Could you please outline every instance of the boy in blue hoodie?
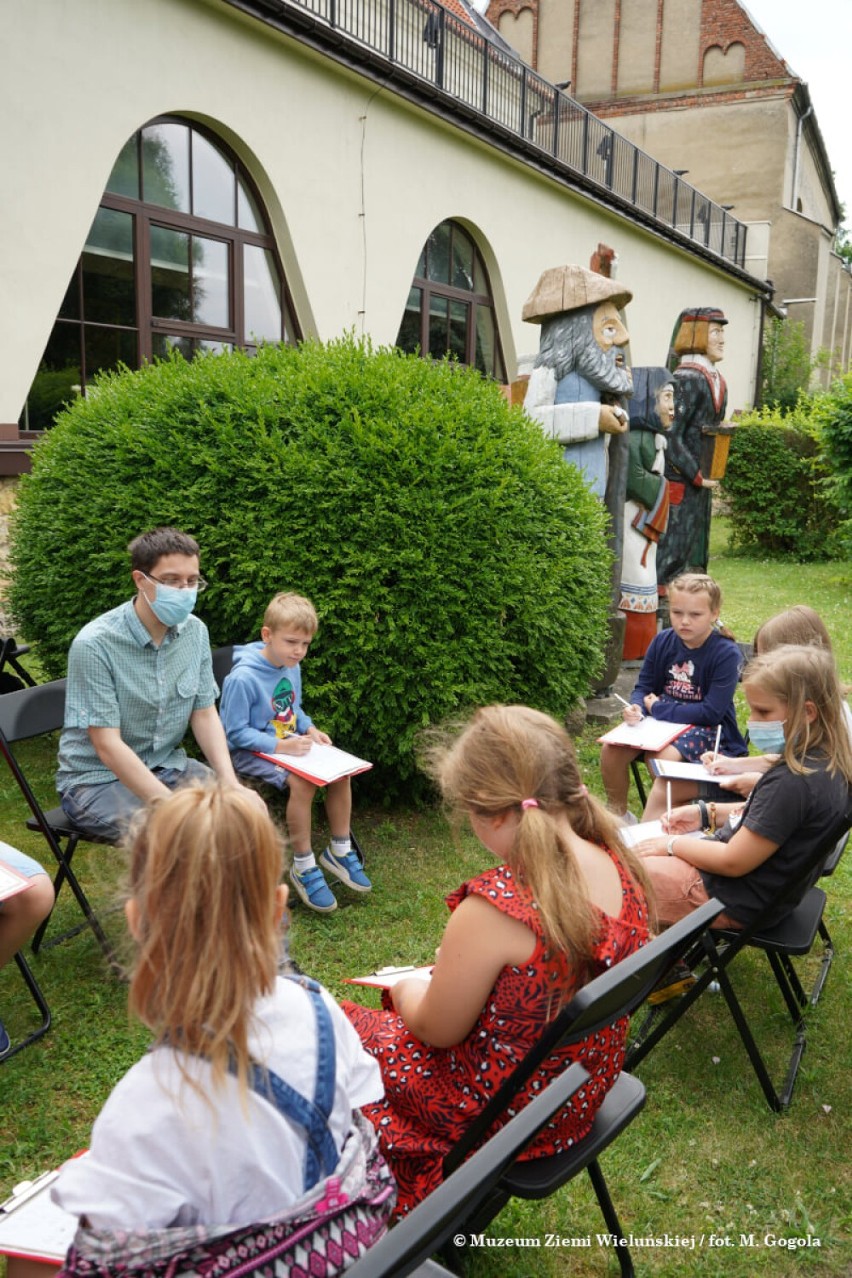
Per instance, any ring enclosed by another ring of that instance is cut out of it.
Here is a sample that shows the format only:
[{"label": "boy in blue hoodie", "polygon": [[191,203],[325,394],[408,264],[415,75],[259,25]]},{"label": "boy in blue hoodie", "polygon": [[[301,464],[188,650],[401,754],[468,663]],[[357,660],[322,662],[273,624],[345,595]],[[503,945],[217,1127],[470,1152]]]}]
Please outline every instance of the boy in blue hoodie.
[{"label": "boy in blue hoodie", "polygon": [[293,593],[278,593],[267,607],[261,630],[261,641],[235,648],[233,669],[224,680],[220,712],[235,770],[288,791],[286,816],[293,859],[290,876],[295,892],[308,907],[320,913],[333,912],[338,906],[322,872],[324,868],[356,892],[368,893],[372,886],[350,841],[351,793],[349,776],[328,784],[325,805],[332,838],[317,862],[312,851],[311,830],[312,803],[318,787],[306,779],[255,754],[259,751],[295,757],[306,754],[313,742],[330,744],[329,736],[317,728],[302,708],[300,662],[305,656],[318,627],[317,613],[309,600]]}]

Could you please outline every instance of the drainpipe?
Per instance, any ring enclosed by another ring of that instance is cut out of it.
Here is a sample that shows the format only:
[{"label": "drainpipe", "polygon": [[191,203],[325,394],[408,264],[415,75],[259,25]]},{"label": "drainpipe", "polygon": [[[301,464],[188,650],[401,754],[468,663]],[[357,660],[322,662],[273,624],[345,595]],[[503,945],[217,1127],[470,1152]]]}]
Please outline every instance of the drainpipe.
[{"label": "drainpipe", "polygon": [[811,104],[803,115],[798,118],[794,156],[794,166],[791,199],[791,211],[797,212],[796,206],[798,191],[800,164],[800,151],[803,127],[806,121],[813,112],[813,105]]}]

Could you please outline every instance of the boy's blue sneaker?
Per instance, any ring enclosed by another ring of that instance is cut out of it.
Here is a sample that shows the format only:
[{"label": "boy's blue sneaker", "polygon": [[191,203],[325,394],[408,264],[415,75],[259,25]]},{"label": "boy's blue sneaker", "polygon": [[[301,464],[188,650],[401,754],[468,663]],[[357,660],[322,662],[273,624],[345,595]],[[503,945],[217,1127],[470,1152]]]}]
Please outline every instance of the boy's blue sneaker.
[{"label": "boy's blue sneaker", "polygon": [[355,851],[351,851],[343,857],[339,857],[334,854],[330,846],[327,846],[319,858],[320,865],[338,878],[347,886],[354,891],[364,893],[371,891],[372,884],[364,872],[361,860]]},{"label": "boy's blue sneaker", "polygon": [[333,912],[337,907],[337,902],[326,882],[321,870],[315,865],[302,874],[298,874],[293,867],[290,871],[290,880],[296,892],[305,905],[317,912],[324,913]]},{"label": "boy's blue sneaker", "polygon": [[11,1050],[11,1043],[10,1038],[1,1020],[0,1023],[0,1061]]}]

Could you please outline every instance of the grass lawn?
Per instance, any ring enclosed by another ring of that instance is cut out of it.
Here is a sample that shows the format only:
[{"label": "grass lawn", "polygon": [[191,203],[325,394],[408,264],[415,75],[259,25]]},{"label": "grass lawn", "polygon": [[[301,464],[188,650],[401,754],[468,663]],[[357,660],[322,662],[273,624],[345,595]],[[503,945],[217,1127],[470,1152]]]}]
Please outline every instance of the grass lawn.
[{"label": "grass lawn", "polygon": [[[809,1018],[809,1040],[791,1110],[781,1117],[769,1112],[722,998],[707,994],[638,1070],[649,1091],[646,1109],[601,1160],[625,1231],[658,1242],[633,1249],[638,1274],[726,1276],[822,1274],[840,1277],[852,1273],[848,1117],[852,1107],[849,955],[852,950],[852,858],[847,857],[830,883],[827,919],[838,953],[821,1001]],[[93,937],[82,935],[31,960],[53,1010],[53,1029],[41,1042],[0,1067],[0,1199],[17,1182],[57,1163],[86,1144],[93,1119],[110,1087],[145,1049],[146,1032],[127,1022],[125,988],[105,971]],[[324,918],[293,908],[292,949],[299,963],[341,997],[352,993],[344,979],[382,964],[427,961],[440,937],[445,915],[442,896],[485,863],[472,837],[453,838],[439,812],[358,810],[355,824],[375,886],[373,896],[360,900],[340,890],[338,913]],[[472,1252],[472,1276],[609,1275],[619,1272],[613,1253],[596,1240],[605,1228],[585,1177],[543,1204],[510,1205],[494,1223],[487,1237],[517,1243]],[[725,592],[723,618],[739,639],[750,639],[759,621],[794,602],[808,602],[821,613],[832,635],[842,675],[852,683],[852,641],[848,626],[852,573],[848,566],[761,563],[726,555],[724,521],[716,520],[711,568]],[[777,1077],[786,1069],[792,1028],[762,954],[746,954],[732,968],[733,979]],[[115,850],[85,846],[79,851],[79,875],[97,900],[110,901],[121,882],[121,859]],[[0,833],[43,861],[43,842],[23,829],[23,801],[5,769],[0,770]],[[14,1034],[32,1015],[14,966],[0,973],[0,1014]],[[26,756],[46,798],[51,792],[54,753],[43,744],[32,746]],[[578,742],[588,784],[601,794],[594,729]],[[63,895],[56,922],[76,923],[74,900]],[[821,1245],[795,1249],[782,1243],[807,1234]],[[108,930],[120,932],[120,914],[108,919]]]}]

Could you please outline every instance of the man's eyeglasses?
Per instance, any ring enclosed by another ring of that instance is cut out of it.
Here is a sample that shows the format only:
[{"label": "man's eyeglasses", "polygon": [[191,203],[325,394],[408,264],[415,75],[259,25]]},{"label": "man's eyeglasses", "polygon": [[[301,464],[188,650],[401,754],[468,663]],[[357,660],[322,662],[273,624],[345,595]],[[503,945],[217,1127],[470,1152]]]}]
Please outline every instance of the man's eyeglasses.
[{"label": "man's eyeglasses", "polygon": [[145,572],[141,573],[147,579],[163,586],[178,589],[192,589],[202,594],[207,588],[209,583],[202,577],[196,576],[185,579],[175,576],[169,575],[159,578]]}]

